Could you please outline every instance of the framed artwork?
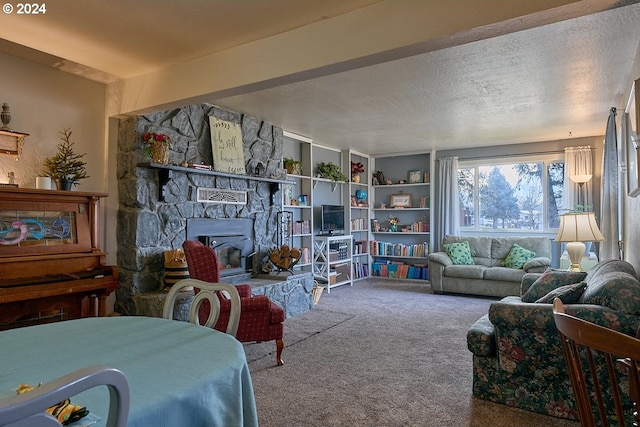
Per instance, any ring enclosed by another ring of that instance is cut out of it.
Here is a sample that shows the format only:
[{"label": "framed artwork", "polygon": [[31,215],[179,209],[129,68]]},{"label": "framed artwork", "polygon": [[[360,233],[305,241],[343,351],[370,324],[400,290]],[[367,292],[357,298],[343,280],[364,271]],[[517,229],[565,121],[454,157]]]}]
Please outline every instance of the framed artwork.
[{"label": "framed artwork", "polygon": [[640,83],[640,78],[634,82],[628,102],[626,111],[627,113],[627,142],[626,153],[627,157],[626,161],[627,165],[627,187],[629,196],[634,197],[640,194],[639,169],[639,138],[638,132],[640,123],[640,110],[638,107],[640,96],[640,90],[638,90]]},{"label": "framed artwork", "polygon": [[414,171],[409,171],[408,174],[408,182],[411,183],[422,183],[423,181],[423,172],[420,170],[416,170]]},{"label": "framed artwork", "polygon": [[408,208],[412,207],[412,194],[407,194],[401,193],[403,194],[394,194],[390,196],[390,208]]}]

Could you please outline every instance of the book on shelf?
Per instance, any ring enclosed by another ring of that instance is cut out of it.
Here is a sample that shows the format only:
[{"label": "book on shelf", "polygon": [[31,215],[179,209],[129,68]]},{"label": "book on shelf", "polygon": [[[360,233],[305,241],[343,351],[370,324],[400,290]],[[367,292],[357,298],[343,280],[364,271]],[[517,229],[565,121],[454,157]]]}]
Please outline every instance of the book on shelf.
[{"label": "book on shelf", "polygon": [[429,243],[426,242],[415,244],[394,243],[375,240],[370,241],[370,253],[374,256],[389,256],[412,257],[427,257],[429,253]]},{"label": "book on shelf", "polygon": [[289,235],[310,234],[310,220],[300,220],[302,221],[288,222],[287,227]]},{"label": "book on shelf", "polygon": [[388,260],[377,260],[371,264],[371,275],[375,277],[383,277],[405,279],[428,280],[428,266],[424,264],[410,264]]},{"label": "book on shelf", "polygon": [[350,221],[351,225],[351,230],[354,231],[366,231],[367,229],[367,224],[368,220],[365,218],[355,218]]}]

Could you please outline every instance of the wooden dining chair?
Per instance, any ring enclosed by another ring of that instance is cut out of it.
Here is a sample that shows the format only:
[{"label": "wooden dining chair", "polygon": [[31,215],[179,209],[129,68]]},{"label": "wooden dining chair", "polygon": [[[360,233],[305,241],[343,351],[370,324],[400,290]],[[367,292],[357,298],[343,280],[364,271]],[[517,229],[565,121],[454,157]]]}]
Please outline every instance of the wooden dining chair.
[{"label": "wooden dining chair", "polygon": [[126,427],[128,418],[130,393],[127,378],[121,371],[104,365],[96,365],[81,369],[65,375],[25,393],[5,398],[0,400],[0,427],[59,427],[63,425],[57,418],[44,412],[49,408],[71,398],[79,393],[92,388],[106,385],[109,391],[110,406],[106,424],[107,427]]},{"label": "wooden dining chair", "polygon": [[173,314],[177,295],[186,288],[195,288],[199,289],[192,302],[189,311],[189,321],[200,326],[200,307],[204,301],[209,301],[211,309],[203,326],[212,327],[217,323],[221,313],[221,307],[217,292],[222,291],[226,292],[230,301],[230,308],[229,321],[227,324],[226,333],[231,335],[236,336],[239,323],[241,306],[240,297],[237,288],[233,285],[225,283],[211,283],[200,280],[190,278],[181,280],[174,284],[168,294],[163,307],[163,317],[167,319],[173,319]]},{"label": "wooden dining chair", "polygon": [[[638,404],[640,396],[640,384],[638,370],[640,366],[640,339],[609,329],[567,314],[560,299],[556,298],[553,304],[554,321],[559,331],[566,362],[578,410],[578,416],[582,427],[639,425]],[[628,377],[628,388],[620,386],[627,382]]]}]

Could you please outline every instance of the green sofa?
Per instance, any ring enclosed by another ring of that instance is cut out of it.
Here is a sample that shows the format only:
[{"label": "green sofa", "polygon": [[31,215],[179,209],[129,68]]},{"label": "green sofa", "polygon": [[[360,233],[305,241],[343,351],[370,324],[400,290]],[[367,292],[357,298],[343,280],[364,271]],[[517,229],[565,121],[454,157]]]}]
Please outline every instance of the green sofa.
[{"label": "green sofa", "polygon": [[[487,314],[472,325],[467,335],[468,348],[473,356],[473,394],[479,398],[557,417],[573,419],[577,418],[576,408],[557,329],[554,322],[551,302],[554,296],[560,296],[565,304],[566,312],[570,314],[629,335],[635,336],[640,326],[640,285],[634,267],[625,261],[611,260],[600,262],[587,273],[581,276],[567,271],[550,270],[541,275],[527,275],[523,276],[521,297],[511,296],[491,304]],[[533,300],[540,301],[539,297],[549,302],[523,302]],[[571,295],[562,293],[574,289]]]},{"label": "green sofa", "polygon": [[[468,242],[473,261],[473,265],[460,265],[455,263],[446,252],[434,252],[429,255],[429,276],[432,292],[437,293],[457,293],[501,297],[520,294],[520,284],[523,276],[527,273],[543,273],[551,264],[551,243],[549,237],[479,237],[446,235],[443,239],[442,246],[453,243]],[[502,266],[514,244],[518,245],[535,253],[535,257],[525,262],[521,268],[510,268]]]}]

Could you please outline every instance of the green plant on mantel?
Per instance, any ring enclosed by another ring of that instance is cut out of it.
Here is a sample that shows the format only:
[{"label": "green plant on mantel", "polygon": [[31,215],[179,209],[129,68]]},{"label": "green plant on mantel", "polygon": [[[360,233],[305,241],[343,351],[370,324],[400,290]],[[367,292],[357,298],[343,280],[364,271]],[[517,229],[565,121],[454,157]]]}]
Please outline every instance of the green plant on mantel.
[{"label": "green plant on mantel", "polygon": [[55,180],[69,180],[76,186],[78,181],[89,177],[86,173],[86,163],[82,159],[87,153],[79,154],[74,152],[74,143],[70,139],[72,132],[70,129],[65,129],[59,132],[61,141],[57,146],[58,152],[53,156],[45,159],[42,171],[43,174],[50,177]]},{"label": "green plant on mantel", "polygon": [[317,177],[327,179],[334,181],[339,181],[348,182],[347,176],[342,173],[339,166],[331,162],[326,163],[322,162],[317,164],[315,173]]}]

